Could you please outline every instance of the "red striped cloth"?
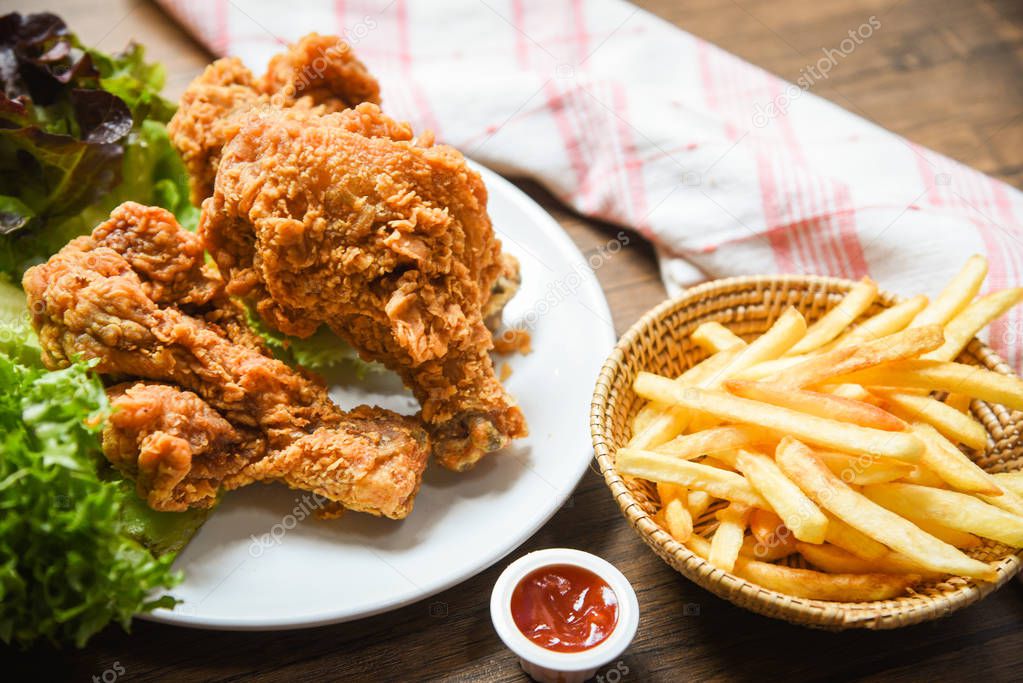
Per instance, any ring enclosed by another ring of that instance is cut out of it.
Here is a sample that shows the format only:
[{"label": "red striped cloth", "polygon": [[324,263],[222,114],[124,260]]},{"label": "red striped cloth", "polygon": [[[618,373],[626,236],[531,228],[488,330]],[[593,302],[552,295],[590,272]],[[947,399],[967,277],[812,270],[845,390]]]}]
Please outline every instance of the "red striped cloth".
[{"label": "red striped cloth", "polygon": [[[267,0],[158,0],[162,5],[214,53],[239,55],[256,71],[283,45],[310,31],[343,35],[382,82],[385,110],[509,176],[531,176],[580,213],[635,229],[657,245],[663,278],[671,291],[710,277],[774,272],[827,274],[856,278],[869,273],[888,290],[934,294],[971,253],[985,253],[990,261],[989,290],[1023,283],[1023,195],[1015,189],[873,125],[852,112],[812,94],[812,89],[885,26],[880,18],[866,15],[842,40],[811,57],[796,84],[790,84],[621,0],[494,0],[472,1],[346,0],[284,4]],[[1023,357],[1023,316],[1016,310],[992,327],[989,341],[1019,370]]]}]

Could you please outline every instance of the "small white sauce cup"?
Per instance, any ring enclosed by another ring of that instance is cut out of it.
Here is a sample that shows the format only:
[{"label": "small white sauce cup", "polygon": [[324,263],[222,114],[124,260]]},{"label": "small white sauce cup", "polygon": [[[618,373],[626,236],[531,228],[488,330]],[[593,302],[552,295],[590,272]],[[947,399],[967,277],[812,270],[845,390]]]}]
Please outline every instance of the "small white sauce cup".
[{"label": "small white sauce cup", "polygon": [[[510,564],[502,573],[495,584],[491,597],[490,610],[495,629],[506,646],[519,656],[522,669],[538,683],[580,683],[593,677],[599,669],[619,657],[630,645],[637,631],[639,616],[638,600],[630,583],[620,571],[602,558],[579,550],[564,548],[552,548],[529,553]],[[572,565],[589,570],[604,580],[616,594],[618,603],[618,618],[613,631],[604,641],[591,648],[577,652],[559,652],[545,649],[528,638],[520,631],[513,618],[511,607],[511,600],[514,589],[523,578],[534,570],[551,565]]]}]

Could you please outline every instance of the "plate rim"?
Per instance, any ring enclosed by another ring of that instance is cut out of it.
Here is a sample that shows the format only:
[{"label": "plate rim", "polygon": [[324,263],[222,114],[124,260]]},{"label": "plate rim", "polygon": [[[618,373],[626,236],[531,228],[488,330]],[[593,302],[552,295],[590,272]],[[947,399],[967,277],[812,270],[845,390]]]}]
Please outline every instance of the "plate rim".
[{"label": "plate rim", "polygon": [[[149,613],[137,614],[136,618],[151,622],[205,630],[234,631],[277,631],[296,630],[349,622],[384,614],[430,598],[472,578],[496,565],[524,544],[558,512],[578,485],[594,458],[593,450],[589,440],[589,425],[587,421],[582,430],[589,453],[585,459],[581,457],[573,475],[565,479],[566,485],[561,487],[548,499],[549,503],[531,523],[509,538],[498,553],[466,564],[465,568],[438,584],[424,589],[414,589],[394,600],[381,602],[377,607],[352,611],[328,609],[312,614],[272,620],[264,618],[207,617],[186,614],[170,609],[160,608]],[[586,305],[594,308],[606,318],[601,321],[602,336],[598,339],[591,338],[590,342],[599,341],[605,356],[612,351],[618,339],[609,305],[602,287],[579,248],[556,219],[531,197],[509,180],[479,163],[467,158],[467,164],[481,175],[491,197],[496,187],[520,208],[569,256],[569,260],[582,268],[576,269],[584,283],[577,291],[587,298]],[[603,361],[594,368],[593,382],[597,381],[602,365]]]}]

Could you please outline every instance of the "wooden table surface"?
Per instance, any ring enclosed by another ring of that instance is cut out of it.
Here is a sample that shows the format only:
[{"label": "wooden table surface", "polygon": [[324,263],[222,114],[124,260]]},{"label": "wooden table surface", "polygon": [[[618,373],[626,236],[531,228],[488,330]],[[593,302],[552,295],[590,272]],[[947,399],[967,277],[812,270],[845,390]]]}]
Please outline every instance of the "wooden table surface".
[{"label": "wooden table surface", "polygon": [[[1023,181],[1023,5],[1012,0],[833,0],[829,2],[726,0],[642,0],[637,4],[789,80],[872,14],[883,27],[814,90],[819,94],[902,135],[1021,187]],[[966,678],[1015,680],[1023,669],[1023,585],[1014,581],[982,603],[939,621],[893,632],[817,632],[752,615],[696,587],[657,559],[626,524],[598,474],[588,472],[567,504],[546,526],[507,559],[547,546],[573,546],[601,555],[621,568],[637,589],[643,618],[632,648],[603,675],[606,681],[753,679],[830,680],[860,678],[899,680]],[[110,627],[81,652],[39,652],[33,679],[73,676],[77,680],[173,680],[527,680],[490,626],[487,598],[504,562],[443,594],[391,613],[348,624],[279,633],[238,633],[192,630],[136,621],[130,636]],[[86,42],[112,52],[135,38],[168,67],[168,94],[176,97],[210,57],[151,3],[119,0],[102,5],[85,0],[55,0],[49,3]],[[619,334],[664,296],[652,250],[635,240],[596,273],[608,298]],[[534,184],[521,185],[559,220],[584,252],[605,242],[611,228],[570,214]],[[3,0],[4,12],[18,4]]]}]

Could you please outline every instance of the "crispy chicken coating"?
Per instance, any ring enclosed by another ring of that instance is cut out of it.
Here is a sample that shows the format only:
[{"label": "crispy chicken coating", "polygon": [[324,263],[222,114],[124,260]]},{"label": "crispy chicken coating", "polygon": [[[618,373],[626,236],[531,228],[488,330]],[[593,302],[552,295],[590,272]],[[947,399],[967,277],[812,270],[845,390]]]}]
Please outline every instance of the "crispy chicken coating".
[{"label": "crispy chicken coating", "polygon": [[364,102],[380,104],[380,91],[378,82],[355,55],[350,45],[336,36],[327,36],[311,33],[304,36],[286,51],[271,58],[266,72],[259,83],[260,91],[270,95],[278,95],[283,101],[274,101],[275,106],[285,106],[304,97],[308,97],[314,105],[323,107],[327,113],[343,110]]},{"label": "crispy chicken coating", "polygon": [[[202,251],[193,249],[193,236],[178,226],[170,212],[126,202],[89,236],[76,238],[46,262],[27,271],[23,283],[48,368],[65,367],[75,358],[96,359],[98,373],[172,383],[187,393],[145,388],[117,393],[115,401],[134,401],[134,417],[125,417],[125,432],[106,438],[114,464],[130,470],[131,440],[139,447],[135,465],[147,497],[167,506],[209,502],[213,484],[230,489],[252,481],[278,480],[318,492],[350,508],[401,519],[410,512],[429,450],[428,436],[415,420],[368,406],[347,413],[334,406],[324,387],[272,358],[247,334],[241,332],[236,308],[228,308],[220,279],[203,264]],[[172,292],[186,302],[179,307],[167,301]],[[190,414],[198,417],[194,425],[184,426]],[[239,469],[238,454],[249,460]]]},{"label": "crispy chicken coating", "polygon": [[[379,361],[400,374],[422,404],[422,416],[433,432],[435,454],[443,466],[458,470],[469,468],[481,457],[528,433],[523,415],[497,379],[488,353],[493,343],[484,321],[497,279],[517,270],[503,254],[486,211],[487,192],[479,176],[456,150],[424,138],[366,135],[366,130],[403,130],[372,105],[363,103],[357,110],[323,116],[298,109],[250,111],[220,158],[213,197],[204,203],[199,233],[227,281],[228,293],[249,299],[266,322],[289,335],[308,336],[324,322],[356,348],[365,359]],[[351,130],[357,115],[359,131]]]},{"label": "crispy chicken coating", "polygon": [[260,107],[295,108],[325,114],[353,107],[363,102],[380,103],[379,85],[347,43],[335,36],[323,36],[313,33],[304,37],[287,51],[272,58],[264,75],[258,79],[238,58],[226,58],[215,61],[189,85],[182,97],[177,111],[168,126],[171,141],[181,155],[189,173],[192,202],[198,205],[212,193],[221,149],[237,133],[240,117],[251,109]]},{"label": "crispy chicken coating", "polygon": [[[237,58],[224,58],[212,63],[187,88],[168,127],[172,142],[181,155],[188,171],[192,202],[198,205],[212,194],[222,149],[237,133],[242,120],[251,111],[271,108],[292,108],[315,114],[341,113],[333,122],[347,130],[371,137],[387,137],[397,141],[410,141],[414,138],[410,125],[379,116],[377,107],[359,105],[380,103],[379,84],[353,53],[349,45],[336,36],[323,36],[313,33],[302,38],[286,52],[273,57],[265,74],[259,79]],[[517,291],[520,281],[518,262],[511,255],[502,254],[502,275],[493,282],[491,295],[484,312],[484,319],[492,331],[499,326],[503,306]],[[420,142],[432,144],[432,136],[420,135]]]},{"label": "crispy chicken coating", "polygon": [[108,389],[112,410],[103,432],[103,451],[109,461],[123,473],[135,479],[138,493],[154,509],[164,511],[182,511],[191,507],[207,508],[214,504],[220,487],[233,488],[253,479],[240,474],[245,468],[261,459],[266,453],[266,441],[256,430],[249,428],[237,429],[197,395],[172,385],[139,381],[120,384]]}]

